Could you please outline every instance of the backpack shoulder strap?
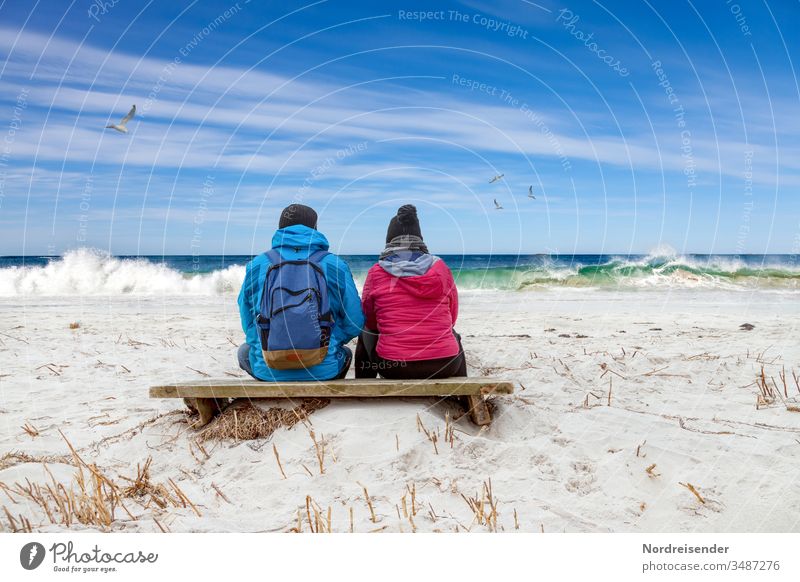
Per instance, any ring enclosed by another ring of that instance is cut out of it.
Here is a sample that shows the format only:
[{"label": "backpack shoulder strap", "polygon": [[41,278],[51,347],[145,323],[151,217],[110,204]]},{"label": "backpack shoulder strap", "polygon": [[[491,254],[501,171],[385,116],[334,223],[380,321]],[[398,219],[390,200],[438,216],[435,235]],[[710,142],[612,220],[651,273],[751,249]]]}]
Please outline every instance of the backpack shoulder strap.
[{"label": "backpack shoulder strap", "polygon": [[331,253],[325,250],[320,250],[311,254],[308,258],[308,262],[316,266],[321,276],[325,291],[320,308],[325,311],[320,317],[321,321],[333,322],[333,317],[330,309],[330,305],[328,295],[329,288],[328,285],[328,274],[320,262]]},{"label": "backpack shoulder strap", "polygon": [[267,257],[273,267],[284,261],[280,254],[276,249],[272,249],[264,253]]},{"label": "backpack shoulder strap", "polygon": [[320,250],[311,254],[308,258],[309,261],[314,263],[318,265],[325,257],[332,254],[325,250]]},{"label": "backpack shoulder strap", "polygon": [[279,252],[275,249],[271,249],[264,253],[270,264],[266,269],[266,276],[264,280],[259,310],[260,313],[258,317],[259,321],[268,321],[267,316],[269,312],[269,295],[268,290],[270,278],[270,272],[279,265],[284,262]]}]

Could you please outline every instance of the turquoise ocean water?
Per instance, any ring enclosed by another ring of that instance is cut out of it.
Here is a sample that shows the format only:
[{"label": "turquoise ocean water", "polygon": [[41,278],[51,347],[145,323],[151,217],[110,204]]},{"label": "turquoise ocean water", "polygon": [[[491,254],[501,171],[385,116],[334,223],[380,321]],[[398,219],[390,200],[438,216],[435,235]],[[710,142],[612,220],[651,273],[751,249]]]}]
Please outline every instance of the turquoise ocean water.
[{"label": "turquoise ocean water", "polygon": [[[796,255],[622,255],[600,254],[563,255],[505,255],[470,254],[466,255],[441,255],[453,272],[460,290],[499,290],[521,292],[552,288],[611,288],[637,290],[659,288],[738,289],[766,288],[790,292],[800,290],[800,258]],[[57,257],[0,257],[0,296],[46,295],[183,294],[216,294],[237,292],[244,273],[244,266],[252,257],[248,255],[223,255],[113,256],[91,249],[79,249]],[[367,270],[378,258],[373,255],[344,255],[357,281],[362,283]]]}]

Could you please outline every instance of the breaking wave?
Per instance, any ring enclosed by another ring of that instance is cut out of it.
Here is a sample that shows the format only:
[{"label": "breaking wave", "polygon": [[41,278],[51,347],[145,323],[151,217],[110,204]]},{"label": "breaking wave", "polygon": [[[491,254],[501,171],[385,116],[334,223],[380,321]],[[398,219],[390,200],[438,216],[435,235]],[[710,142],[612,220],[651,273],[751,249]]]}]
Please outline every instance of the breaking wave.
[{"label": "breaking wave", "polygon": [[53,260],[43,266],[14,266],[0,269],[0,297],[29,296],[59,296],[126,295],[213,295],[237,293],[244,277],[245,267],[237,265],[206,273],[185,273],[160,263],[155,263],[145,259],[117,258],[95,250],[81,249],[68,252],[61,258]]},{"label": "breaking wave", "polygon": [[508,268],[487,269],[483,272],[463,271],[455,274],[459,286],[466,289],[474,288],[516,290],[550,287],[643,289],[648,288],[696,288],[735,290],[758,288],[800,289],[800,268],[775,265],[751,266],[736,260],[721,259],[703,263],[684,257],[647,257],[640,260],[616,259],[597,265],[587,265],[577,262],[572,265],[549,265]]},{"label": "breaking wave", "polygon": [[[496,258],[480,255],[444,256],[462,291],[481,290],[525,291],[559,288],[599,288],[624,290],[670,288],[739,290],[758,289],[800,290],[800,267],[793,256],[772,256],[737,258],[726,256],[681,256],[659,252],[647,256],[625,257],[578,255],[573,257],[540,255]],[[244,265],[248,257],[236,258],[234,264],[215,262],[193,265],[192,257],[140,258],[123,258],[88,249],[78,249],[58,258],[40,259],[40,264],[8,265],[0,257],[0,297],[43,296],[112,296],[116,295],[173,296],[232,295],[238,293],[245,272]],[[346,257],[360,287],[374,257]]]}]

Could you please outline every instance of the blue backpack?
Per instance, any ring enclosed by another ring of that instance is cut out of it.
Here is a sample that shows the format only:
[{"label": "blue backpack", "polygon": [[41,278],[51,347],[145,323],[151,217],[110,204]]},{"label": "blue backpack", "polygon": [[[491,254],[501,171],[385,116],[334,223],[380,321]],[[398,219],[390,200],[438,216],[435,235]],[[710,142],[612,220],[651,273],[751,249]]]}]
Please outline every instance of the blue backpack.
[{"label": "blue backpack", "polygon": [[333,322],[329,304],[327,283],[320,261],[330,253],[323,251],[317,251],[304,260],[284,260],[275,249],[265,252],[271,263],[266,276],[257,320],[263,356],[268,367],[279,370],[310,368],[322,362],[327,356]]}]

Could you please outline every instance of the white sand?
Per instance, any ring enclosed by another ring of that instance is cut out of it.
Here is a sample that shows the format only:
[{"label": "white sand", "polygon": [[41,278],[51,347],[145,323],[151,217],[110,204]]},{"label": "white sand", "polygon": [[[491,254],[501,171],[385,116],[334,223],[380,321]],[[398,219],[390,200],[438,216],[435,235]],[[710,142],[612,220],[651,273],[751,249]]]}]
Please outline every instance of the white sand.
[{"label": "white sand", "polygon": [[[800,531],[800,415],[779,404],[756,410],[756,377],[763,363],[777,382],[781,366],[800,372],[797,295],[764,292],[638,291],[551,290],[536,293],[463,293],[460,325],[472,373],[509,377],[525,386],[516,395],[496,400],[495,420],[490,429],[479,431],[465,418],[459,419],[453,448],[444,442],[445,413],[460,411],[455,404],[421,399],[335,401],[310,417],[317,435],[323,435],[337,460],[327,456],[324,475],[319,475],[313,442],[303,424],[277,431],[268,441],[205,443],[210,458],[203,461],[182,415],[167,415],[139,429],[144,421],[181,407],[181,401],[148,399],[150,383],[201,377],[188,366],[215,376],[238,373],[234,345],[242,341],[234,296],[178,298],[22,298],[0,300],[0,455],[17,450],[36,456],[68,453],[59,428],[85,457],[113,477],[134,475],[136,464],[153,457],[152,481],[174,480],[197,506],[203,517],[183,508],[162,511],[128,504],[137,521],[118,511],[114,531],[158,531],[153,516],[173,531],[289,531],[309,496],[325,511],[331,506],[333,531],[348,531],[351,506],[357,531],[412,531],[411,521],[402,516],[402,496],[413,482],[420,508],[413,520],[418,531],[482,530],[462,496],[475,496],[489,477],[498,503],[498,530],[515,531],[515,509],[521,531]],[[21,463],[0,470],[0,482],[45,481],[41,463]],[[29,517],[35,529],[57,531],[37,508],[21,500],[15,505],[0,491],[0,505]],[[428,429],[440,431],[439,451],[417,428],[417,414]],[[54,475],[67,483],[74,470],[69,464],[50,463]],[[359,483],[368,486],[378,521],[372,522]],[[282,479],[272,452],[275,443],[289,479]],[[798,401],[800,394],[789,373],[788,397]],[[26,422],[38,429],[40,436],[30,437],[21,428]],[[703,504],[681,483],[691,483],[704,499]],[[740,331],[739,324],[755,324],[753,331]],[[212,483],[228,497],[230,504],[217,495]],[[8,528],[0,507],[0,524]]]}]

